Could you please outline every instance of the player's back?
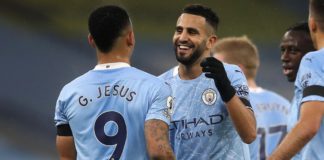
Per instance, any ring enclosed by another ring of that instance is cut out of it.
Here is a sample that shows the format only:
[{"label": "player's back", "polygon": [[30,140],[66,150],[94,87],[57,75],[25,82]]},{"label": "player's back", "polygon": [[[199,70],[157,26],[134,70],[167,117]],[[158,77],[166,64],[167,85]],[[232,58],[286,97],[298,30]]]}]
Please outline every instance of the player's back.
[{"label": "player's back", "polygon": [[170,95],[170,91],[168,87],[164,82],[153,76],[132,67],[123,67],[115,69],[92,70],[81,76],[64,87],[57,103],[55,118],[56,124],[67,123],[70,125],[73,135],[77,151],[77,159],[111,159],[109,158],[120,159],[147,159],[146,143],[144,133],[144,126],[145,120],[152,119],[159,119],[168,123],[168,117],[163,115],[166,104],[161,100]]},{"label": "player's back", "polygon": [[249,145],[250,150],[251,160],[265,160],[267,156],[269,156],[274,150],[287,133],[287,116],[290,110],[290,104],[288,100],[281,96],[271,91],[260,88],[256,88],[254,89],[250,89],[250,97],[251,103],[253,107],[257,123],[257,137],[255,141]]}]

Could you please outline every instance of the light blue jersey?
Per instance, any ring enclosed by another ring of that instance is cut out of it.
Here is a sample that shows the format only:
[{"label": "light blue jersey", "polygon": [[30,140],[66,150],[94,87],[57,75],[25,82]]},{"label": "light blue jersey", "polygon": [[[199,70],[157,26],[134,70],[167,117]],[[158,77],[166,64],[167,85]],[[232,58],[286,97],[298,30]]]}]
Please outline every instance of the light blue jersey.
[{"label": "light blue jersey", "polygon": [[[202,74],[194,80],[181,80],[178,73],[178,67],[176,67],[159,76],[165,80],[171,85],[172,93],[174,100],[174,106],[171,112],[170,137],[171,144],[176,156],[177,160],[250,160],[248,145],[243,142],[235,129],[226,107],[220,96],[213,79],[207,78]],[[248,100],[249,98],[249,91],[246,79],[239,67],[232,65],[224,64],[225,69],[233,87],[237,90],[237,95]]]},{"label": "light blue jersey", "polygon": [[250,97],[251,103],[253,107],[256,119],[257,125],[257,137],[255,141],[249,145],[251,157],[251,160],[264,160],[271,154],[287,133],[287,116],[290,110],[290,104],[288,100],[281,96],[271,91],[260,88],[250,89]]},{"label": "light blue jersey", "polygon": [[167,100],[171,93],[170,87],[156,77],[132,67],[124,63],[109,63],[111,64],[98,65],[95,69],[88,72],[69,83],[63,88],[57,101],[54,121],[55,120],[56,126],[64,124],[69,124],[71,128],[73,135],[77,152],[77,159],[83,160],[124,159],[144,160],[149,158],[146,149],[146,143],[144,133],[144,122],[151,119],[158,119],[163,121],[169,125],[170,117],[167,106]]},{"label": "light blue jersey", "polygon": [[[299,105],[298,107],[296,95],[295,94],[292,100],[290,112],[288,116],[288,122],[287,127],[289,133],[295,126],[296,125],[300,115]],[[304,148],[296,154],[290,159],[293,160],[301,160],[302,156],[302,152],[304,151]]]},{"label": "light blue jersey", "polygon": [[[301,103],[309,101],[319,101],[324,102],[324,96],[317,95],[313,95],[303,96],[304,89],[316,86],[321,89],[323,95],[324,79],[324,49],[309,53],[305,55],[302,59],[297,76],[295,83],[295,94],[298,106],[300,111]],[[321,126],[318,132],[304,148],[302,155],[302,160],[323,160],[324,156],[324,118],[322,118]]]},{"label": "light blue jersey", "polygon": [[292,100],[291,105],[290,111],[288,117],[288,124],[287,126],[288,132],[291,131],[291,130],[296,124],[298,120],[298,119],[300,113],[299,112],[299,108],[296,101],[297,101],[296,96],[294,96]]}]

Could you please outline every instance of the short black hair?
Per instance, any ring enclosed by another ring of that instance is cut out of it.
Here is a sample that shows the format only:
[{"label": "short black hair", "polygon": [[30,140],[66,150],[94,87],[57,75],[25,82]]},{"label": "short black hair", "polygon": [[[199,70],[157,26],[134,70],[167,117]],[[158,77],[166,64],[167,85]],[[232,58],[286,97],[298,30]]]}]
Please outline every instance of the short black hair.
[{"label": "short black hair", "polygon": [[324,31],[324,0],[310,0],[309,7],[310,11],[316,22],[318,22],[320,26],[319,27],[321,31]]},{"label": "short black hair", "polygon": [[300,32],[304,34],[305,45],[303,46],[302,47],[304,51],[304,54],[309,53],[307,52],[313,51],[315,50],[312,39],[311,38],[308,22],[302,21],[300,22],[298,22],[289,27],[286,31],[287,32],[292,31],[296,32]]},{"label": "short black hair", "polygon": [[98,8],[91,13],[88,20],[88,26],[90,34],[92,35],[96,44],[97,48],[101,51],[105,53],[111,51],[116,40],[122,33],[123,30],[130,25],[130,21],[128,13],[122,8],[118,6],[112,5],[107,5]]},{"label": "short black hair", "polygon": [[219,22],[219,18],[215,12],[210,8],[202,5],[200,4],[189,4],[183,9],[182,13],[186,13],[196,15],[201,16],[205,18],[207,22],[208,23],[213,27],[214,31],[217,31],[218,26]]},{"label": "short black hair", "polygon": [[309,35],[310,35],[310,31],[309,29],[308,22],[302,21],[300,22],[298,22],[289,27],[288,28],[286,31],[299,31],[307,33]]}]

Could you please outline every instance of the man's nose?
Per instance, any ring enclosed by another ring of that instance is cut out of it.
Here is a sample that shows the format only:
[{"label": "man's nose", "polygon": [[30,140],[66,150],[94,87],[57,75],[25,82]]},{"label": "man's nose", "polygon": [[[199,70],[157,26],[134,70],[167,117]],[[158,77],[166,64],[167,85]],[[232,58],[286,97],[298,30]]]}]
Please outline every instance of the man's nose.
[{"label": "man's nose", "polygon": [[288,49],[285,49],[281,51],[281,60],[284,61],[288,61],[289,59],[289,54],[287,50]]},{"label": "man's nose", "polygon": [[187,32],[182,32],[180,35],[179,40],[182,41],[188,41],[189,37]]}]

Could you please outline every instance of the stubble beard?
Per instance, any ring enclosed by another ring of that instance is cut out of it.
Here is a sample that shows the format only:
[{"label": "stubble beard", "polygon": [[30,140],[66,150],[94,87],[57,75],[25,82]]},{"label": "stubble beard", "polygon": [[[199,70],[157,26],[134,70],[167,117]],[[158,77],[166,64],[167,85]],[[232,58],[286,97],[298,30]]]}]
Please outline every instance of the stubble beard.
[{"label": "stubble beard", "polygon": [[176,57],[177,61],[182,64],[186,66],[190,66],[194,64],[202,55],[204,50],[203,47],[204,45],[205,47],[205,42],[202,42],[198,47],[194,49],[191,55],[187,57],[179,56],[179,54],[177,52],[177,44],[174,45],[174,50]]}]

